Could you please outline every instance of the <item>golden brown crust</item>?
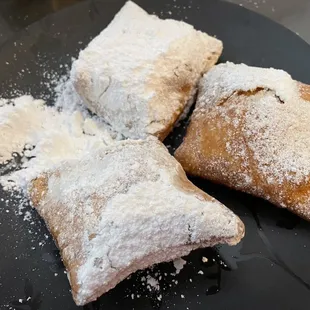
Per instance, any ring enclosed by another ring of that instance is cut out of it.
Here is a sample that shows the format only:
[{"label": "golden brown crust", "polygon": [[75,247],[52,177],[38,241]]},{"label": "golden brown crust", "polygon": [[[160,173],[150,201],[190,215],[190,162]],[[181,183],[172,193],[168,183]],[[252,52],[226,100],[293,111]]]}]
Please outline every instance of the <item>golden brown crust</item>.
[{"label": "golden brown crust", "polygon": [[[59,246],[58,241],[59,231],[62,231],[67,226],[66,219],[69,215],[65,212],[61,214],[56,210],[66,210],[65,206],[59,205],[54,207],[54,212],[44,212],[39,206],[46,196],[48,192],[48,180],[51,175],[45,174],[33,180],[31,187],[29,190],[31,204],[36,208],[40,215],[44,219],[53,238],[56,244],[59,249],[65,267],[68,273],[68,276],[72,290],[73,297],[75,296],[79,289],[76,270],[77,270],[81,263],[79,259],[71,261],[67,260],[65,255],[62,255],[62,251],[64,250],[65,246],[63,245]],[[57,176],[60,176],[59,172],[55,171],[53,174]],[[50,217],[58,218],[60,220],[50,220]],[[54,224],[57,223],[57,228]]]},{"label": "golden brown crust", "polygon": [[42,176],[41,176],[32,181],[32,185],[30,189],[30,199],[34,207],[37,207],[40,203],[41,200],[44,199],[45,194],[47,193],[48,187],[48,176],[46,175]]},{"label": "golden brown crust", "polygon": [[[175,123],[176,123],[182,112],[182,109],[178,109],[180,110],[175,110],[171,116],[169,123],[166,123],[165,128],[155,133],[155,136],[161,141],[163,141],[173,129]],[[191,92],[193,92],[194,86],[195,85],[185,84],[181,85],[179,92],[180,96],[179,101],[181,105],[184,108],[186,106],[186,102],[189,100]]]},{"label": "golden brown crust", "polygon": [[[153,72],[149,77],[146,86],[146,90],[156,93],[149,103],[150,113],[152,121],[148,126],[148,133],[156,136],[159,140],[163,141],[173,129],[174,125],[188,104],[192,102],[195,94],[198,82],[202,75],[215,65],[219,58],[222,52],[222,43],[211,37],[206,38],[202,35],[197,35],[193,37],[187,36],[173,43],[166,53],[164,53],[156,60]],[[189,54],[187,49],[182,49],[181,46],[186,46],[189,44],[196,46]]]},{"label": "golden brown crust", "polygon": [[[212,180],[214,182],[223,184],[234,189],[240,190],[268,200],[278,206],[287,208],[294,213],[310,221],[309,207],[310,187],[310,182],[306,180],[300,183],[292,182],[288,179],[284,179],[283,182],[268,182],[268,176],[260,172],[258,168],[259,164],[252,149],[249,147],[250,143],[249,138],[244,132],[245,115],[251,108],[246,99],[250,96],[265,96],[268,94],[276,95],[269,89],[258,88],[253,91],[240,91],[235,93],[228,98],[224,98],[212,107],[207,109],[201,109],[198,113],[194,113],[183,142],[175,152],[175,156],[188,174]],[[246,150],[244,156],[235,156],[227,147],[227,143],[230,143],[233,138],[235,144],[244,145]],[[302,99],[310,102],[310,86],[298,82],[299,95]],[[227,108],[224,114],[214,107],[223,105]],[[229,120],[238,118],[238,126]],[[251,178],[250,182],[245,182],[245,175]],[[259,131],[258,135],[263,133]]]},{"label": "golden brown crust", "polygon": [[301,99],[302,97],[305,100],[310,102],[310,85],[304,84],[300,82],[298,82]]}]

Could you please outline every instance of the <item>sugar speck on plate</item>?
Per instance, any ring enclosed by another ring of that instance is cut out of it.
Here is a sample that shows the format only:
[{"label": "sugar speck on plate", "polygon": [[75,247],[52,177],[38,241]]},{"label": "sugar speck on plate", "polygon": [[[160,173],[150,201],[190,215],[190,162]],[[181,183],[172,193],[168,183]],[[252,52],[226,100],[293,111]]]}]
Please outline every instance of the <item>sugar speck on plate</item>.
[{"label": "sugar speck on plate", "polygon": [[26,221],[30,221],[31,219],[31,213],[28,211],[26,211],[24,215],[24,216],[23,220]]},{"label": "sugar speck on plate", "polygon": [[160,288],[158,280],[149,275],[146,278],[147,285],[150,291],[151,290],[159,290]]},{"label": "sugar speck on plate", "polygon": [[186,261],[184,259],[180,258],[175,260],[174,259],[173,263],[176,270],[176,274],[179,274],[180,272],[183,268],[186,263]]},{"label": "sugar speck on plate", "polygon": [[197,274],[203,275],[205,273],[201,270],[197,272],[199,273]]}]

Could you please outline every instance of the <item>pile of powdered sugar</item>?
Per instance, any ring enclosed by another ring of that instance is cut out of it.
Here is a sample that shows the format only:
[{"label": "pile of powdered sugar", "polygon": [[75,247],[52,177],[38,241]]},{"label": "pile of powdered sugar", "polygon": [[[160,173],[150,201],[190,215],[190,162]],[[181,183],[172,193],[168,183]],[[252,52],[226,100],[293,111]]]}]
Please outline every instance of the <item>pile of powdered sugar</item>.
[{"label": "pile of powdered sugar", "polygon": [[[2,99],[0,105],[0,164],[5,165],[11,165],[14,169],[14,159],[17,154],[21,158],[18,170],[5,174],[0,177],[0,182],[5,190],[12,189],[17,189],[26,190],[29,182],[43,172],[53,169],[61,160],[78,158],[93,150],[110,144],[113,140],[103,123],[89,116],[76,109],[59,111],[54,107],[49,107],[45,105],[44,101],[34,99],[30,96],[22,96],[12,100]],[[74,96],[72,95],[63,102],[67,102]]]},{"label": "pile of powdered sugar", "polygon": [[55,88],[56,95],[55,106],[57,109],[62,110],[69,112],[73,112],[77,110],[81,112],[84,116],[88,116],[90,114],[89,113],[82,99],[79,95],[75,90],[74,86],[71,80],[68,76],[67,76],[60,78],[59,82]]},{"label": "pile of powdered sugar", "polygon": [[87,108],[83,100],[80,96],[76,91],[71,78],[71,73],[68,74],[59,78],[59,81],[54,90],[56,94],[55,102],[54,104],[55,108],[59,111],[65,112],[70,114],[71,113],[78,111],[81,113],[84,118],[90,118],[97,123],[102,125],[100,126],[105,129],[111,136],[115,140],[122,140],[125,138],[121,134],[117,132],[108,124],[101,118],[96,115],[91,113]]}]

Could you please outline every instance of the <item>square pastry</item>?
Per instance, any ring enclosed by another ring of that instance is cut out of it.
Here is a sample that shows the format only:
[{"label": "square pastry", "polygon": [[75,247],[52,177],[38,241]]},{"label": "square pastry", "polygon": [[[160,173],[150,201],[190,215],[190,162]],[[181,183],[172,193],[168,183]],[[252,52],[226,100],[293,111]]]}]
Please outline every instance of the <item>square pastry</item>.
[{"label": "square pastry", "polygon": [[214,181],[265,199],[280,207],[285,208],[310,221],[310,86],[294,80],[289,74],[281,70],[252,67],[241,64],[226,63],[214,67],[205,75],[201,81],[197,103],[183,142],[176,152],[175,156],[187,173]]},{"label": "square pastry", "polygon": [[80,160],[66,161],[57,168],[34,180],[29,190],[32,203],[45,221],[59,248],[68,273],[74,299],[79,306],[94,300],[112,288],[132,273],[157,263],[172,260],[188,254],[191,250],[202,247],[212,246],[218,243],[237,244],[244,235],[244,226],[240,219],[222,204],[193,185],[187,178],[181,166],[156,138],[144,140],[126,140],[90,153]]},{"label": "square pastry", "polygon": [[106,28],[81,52],[78,59],[74,62],[71,74],[71,78],[77,91],[91,111],[104,119],[115,130],[127,138],[144,138],[149,135],[153,135],[162,140],[166,137],[182,114],[187,112],[193,101],[199,79],[207,71],[216,63],[222,51],[222,42],[200,31],[195,30],[190,24],[170,19],[164,20],[150,14],[129,0]]}]

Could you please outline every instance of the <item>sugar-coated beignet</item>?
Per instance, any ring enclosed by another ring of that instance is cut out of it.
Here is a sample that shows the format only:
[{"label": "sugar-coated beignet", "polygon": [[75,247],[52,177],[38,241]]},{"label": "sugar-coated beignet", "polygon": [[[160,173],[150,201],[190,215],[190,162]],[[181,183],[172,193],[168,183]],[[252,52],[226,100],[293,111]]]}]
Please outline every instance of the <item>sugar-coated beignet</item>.
[{"label": "sugar-coated beignet", "polygon": [[281,70],[257,68],[239,64],[225,63],[215,67],[203,77],[200,86],[197,105],[193,113],[184,141],[174,154],[188,174],[199,176],[260,197],[270,201],[280,207],[286,208],[310,221],[310,86],[303,84],[292,79],[289,74]]},{"label": "sugar-coated beignet", "polygon": [[79,306],[94,300],[109,290],[133,272],[164,261],[169,261],[187,254],[193,249],[210,246],[220,243],[237,244],[244,235],[244,226],[240,219],[222,204],[193,185],[187,178],[181,166],[168,152],[161,142],[153,138],[142,141],[127,140],[113,144],[109,147],[91,152],[81,160],[73,160],[65,162],[53,171],[49,172],[34,180],[30,189],[31,201],[48,226],[60,250],[63,261],[67,269],[74,299]]},{"label": "sugar-coated beignet", "polygon": [[106,28],[80,53],[78,60],[74,62],[71,77],[77,91],[81,96],[90,110],[103,118],[116,131],[128,138],[144,138],[149,135],[157,136],[161,141],[166,137],[184,111],[188,110],[193,101],[199,79],[211,67],[216,63],[222,51],[222,42],[200,31],[195,30],[190,24],[170,19],[164,20],[150,14],[129,0]]}]

